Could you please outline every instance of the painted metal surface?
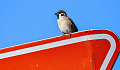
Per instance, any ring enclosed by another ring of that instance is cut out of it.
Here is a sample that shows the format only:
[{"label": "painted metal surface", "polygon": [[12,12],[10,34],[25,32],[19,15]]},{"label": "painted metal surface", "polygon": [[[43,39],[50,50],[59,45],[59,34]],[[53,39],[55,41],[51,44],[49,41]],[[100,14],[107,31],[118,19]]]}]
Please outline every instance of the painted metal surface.
[{"label": "painted metal surface", "polygon": [[1,49],[0,50],[0,70],[94,70],[110,70],[112,67],[118,55],[120,47],[120,43],[118,37],[112,32],[108,30],[101,29],[99,30],[91,30],[79,32],[75,33],[71,35],[71,38],[69,38],[69,35],[66,35],[64,40],[61,36],[60,36],[43,40],[33,42],[19,45],[7,48]]}]

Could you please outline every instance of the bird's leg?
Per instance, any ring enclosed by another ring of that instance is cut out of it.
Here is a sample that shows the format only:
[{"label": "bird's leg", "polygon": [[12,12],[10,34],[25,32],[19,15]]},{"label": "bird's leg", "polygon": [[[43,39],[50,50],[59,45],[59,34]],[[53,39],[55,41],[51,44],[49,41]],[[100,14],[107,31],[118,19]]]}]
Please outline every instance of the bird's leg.
[{"label": "bird's leg", "polygon": [[71,32],[69,34],[71,39]]},{"label": "bird's leg", "polygon": [[65,34],[63,34],[62,36],[64,39]]}]

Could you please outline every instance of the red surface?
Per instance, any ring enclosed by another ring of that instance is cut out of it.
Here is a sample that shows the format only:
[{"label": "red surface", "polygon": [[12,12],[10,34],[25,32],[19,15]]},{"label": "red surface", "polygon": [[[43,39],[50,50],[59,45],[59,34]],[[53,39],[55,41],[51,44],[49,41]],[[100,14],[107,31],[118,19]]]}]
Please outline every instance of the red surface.
[{"label": "red surface", "polygon": [[[80,42],[72,44],[61,46],[54,48],[44,50],[30,53],[16,56],[2,59],[0,59],[0,70],[92,70],[92,63],[93,61],[93,69],[95,70],[99,70],[111,46],[109,41],[105,39],[98,39],[96,40],[92,40]],[[116,43],[116,48],[115,53],[114,53],[112,58],[107,67],[107,70],[110,70],[112,67],[114,63],[119,52],[120,45],[119,40],[116,35],[112,32],[107,30],[93,30],[91,31],[87,31],[79,32],[72,34],[72,38],[78,37],[81,36],[89,35],[94,34],[108,34],[112,36],[115,39]],[[11,47],[9,48],[5,48],[0,50],[0,54],[3,53],[12,51],[21,49],[35,46],[59,41],[68,39],[69,37],[69,35],[67,35],[66,34],[65,39],[62,38],[61,36],[52,38],[39,41],[29,43],[16,46]],[[91,60],[91,55],[92,53],[92,62]],[[90,51],[89,49],[90,46]],[[90,53],[91,51],[91,54]]]}]

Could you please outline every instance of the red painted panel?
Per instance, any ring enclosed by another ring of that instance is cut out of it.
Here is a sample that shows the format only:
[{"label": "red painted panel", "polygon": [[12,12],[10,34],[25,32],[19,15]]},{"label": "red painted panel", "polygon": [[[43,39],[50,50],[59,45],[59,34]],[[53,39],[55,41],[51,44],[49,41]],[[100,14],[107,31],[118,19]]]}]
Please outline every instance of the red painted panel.
[{"label": "red painted panel", "polygon": [[[111,47],[111,43],[108,40],[104,39],[97,39],[97,38],[93,40],[87,40],[82,41],[74,43],[68,44],[65,45],[47,49],[34,52],[27,53],[25,54],[8,57],[0,59],[0,70],[90,70],[94,69],[95,70],[99,70],[101,67]],[[69,38],[69,35],[66,35],[64,40],[61,36],[47,39],[39,41],[28,43],[16,46],[15,46],[8,48],[0,49],[0,55],[5,53],[10,52],[27,48],[33,47],[50,43],[63,41],[66,40],[79,37],[86,36],[86,40],[88,38],[87,37],[86,35],[92,35],[103,34],[107,34],[111,36],[114,40],[116,44],[116,48],[114,53],[111,58],[109,63],[107,66],[106,70],[110,70],[112,67],[117,57],[119,52],[120,44],[118,37],[112,32],[108,30],[103,30],[104,29],[100,30],[96,30],[79,32],[72,34],[72,38]]]}]

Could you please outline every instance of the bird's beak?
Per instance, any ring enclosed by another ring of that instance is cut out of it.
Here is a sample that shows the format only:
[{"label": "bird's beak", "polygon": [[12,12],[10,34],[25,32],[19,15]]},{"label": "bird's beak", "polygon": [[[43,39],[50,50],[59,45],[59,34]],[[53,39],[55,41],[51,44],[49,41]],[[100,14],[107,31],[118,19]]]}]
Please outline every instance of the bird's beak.
[{"label": "bird's beak", "polygon": [[57,15],[57,13],[54,14]]}]

